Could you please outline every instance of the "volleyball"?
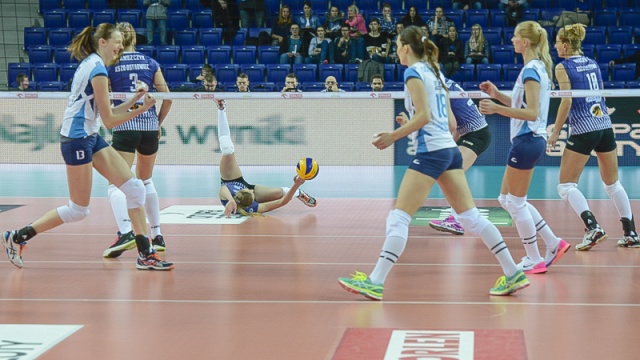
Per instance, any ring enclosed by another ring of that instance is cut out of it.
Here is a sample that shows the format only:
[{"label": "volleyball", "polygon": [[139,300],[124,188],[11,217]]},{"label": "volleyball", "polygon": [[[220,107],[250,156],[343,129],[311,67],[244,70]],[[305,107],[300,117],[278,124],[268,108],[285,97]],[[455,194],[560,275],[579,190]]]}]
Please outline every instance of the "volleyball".
[{"label": "volleyball", "polygon": [[309,180],[313,179],[318,175],[319,169],[319,165],[314,159],[310,158],[302,158],[298,163],[296,167],[296,172],[299,177],[305,180]]}]

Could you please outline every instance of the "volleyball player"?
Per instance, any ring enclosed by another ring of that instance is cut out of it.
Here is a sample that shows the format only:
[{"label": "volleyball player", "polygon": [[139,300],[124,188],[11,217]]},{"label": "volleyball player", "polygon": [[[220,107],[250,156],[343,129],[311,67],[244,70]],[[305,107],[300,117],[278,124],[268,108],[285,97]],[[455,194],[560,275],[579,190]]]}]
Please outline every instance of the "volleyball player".
[{"label": "volleyball player", "polygon": [[284,187],[280,188],[249,184],[244,178],[235,157],[235,149],[230,134],[230,127],[226,116],[225,101],[220,99],[216,99],[218,111],[218,137],[222,154],[220,161],[221,186],[219,192],[221,203],[225,206],[224,215],[228,217],[238,212],[246,216],[258,216],[263,213],[277,209],[287,204],[295,196],[307,206],[314,207],[318,204],[316,199],[298,188],[306,181],[297,176],[293,178],[294,183],[291,188]]},{"label": "volleyball player", "polygon": [[[618,163],[615,138],[610,117],[603,97],[599,96],[590,97],[562,98],[556,117],[556,122],[548,140],[549,146],[555,146],[562,128],[568,117],[569,125],[569,137],[561,159],[558,191],[561,198],[567,201],[584,222],[586,230],[582,243],[576,245],[577,250],[587,251],[608,236],[599,225],[584,196],[577,187],[579,179],[592,151],[596,153],[602,181],[606,192],[613,201],[620,217],[624,235],[618,242],[619,247],[640,247],[629,199],[618,178]],[[565,59],[554,68],[561,91],[574,89],[599,91],[604,87],[599,66],[594,60],[584,56],[581,49],[581,44],[586,34],[583,24],[574,24],[560,28],[556,37],[555,47],[558,52],[558,56]]]},{"label": "volleyball player", "polygon": [[530,284],[523,271],[518,269],[498,229],[480,214],[474,203],[463,171],[462,156],[449,129],[454,123],[444,78],[440,72],[438,64],[438,47],[424,35],[421,27],[409,26],[396,39],[398,57],[402,65],[409,66],[403,75],[408,95],[405,100],[405,106],[411,117],[403,113],[396,120],[403,125],[392,132],[376,133],[372,144],[381,150],[387,148],[400,139],[418,130],[418,146],[416,154],[404,176],[400,186],[395,207],[387,217],[386,238],[376,265],[370,275],[358,271],[350,278],[339,278],[340,285],[347,291],[359,294],[373,300],[382,300],[385,281],[393,266],[404,251],[408,238],[408,228],[412,217],[428,196],[433,185],[437,182],[448,201],[456,211],[463,226],[469,231],[480,236],[485,244],[495,255],[502,267],[504,273],[490,290],[491,295],[508,295]]},{"label": "volleyball player", "polygon": [[[527,193],[531,183],[534,167],[545,153],[546,141],[546,128],[552,82],[551,77],[552,61],[549,52],[546,30],[534,21],[525,21],[518,24],[511,40],[516,53],[523,54],[524,66],[520,73],[510,96],[499,91],[493,83],[486,81],[480,85],[481,90],[502,103],[501,105],[487,99],[481,100],[479,104],[480,113],[487,115],[498,114],[511,118],[511,147],[501,188],[499,199],[501,206],[507,210],[514,221],[527,254],[517,266],[528,274],[547,273],[547,267],[558,261],[570,247],[567,242],[554,236],[544,237],[547,247],[546,255],[543,259],[537,247],[536,226],[532,213],[538,213],[534,206],[527,202]],[[542,230],[551,231],[547,225]]]},{"label": "volleyball player", "polygon": [[[171,100],[164,100],[158,114],[154,105],[147,111],[124,123],[113,128],[113,137],[112,146],[125,160],[131,168],[137,153],[136,172],[136,177],[142,180],[145,190],[145,208],[151,232],[151,243],[153,248],[158,251],[164,251],[166,246],[160,227],[159,201],[157,192],[152,179],[152,175],[161,134],[160,126],[166,117],[172,104]],[[124,50],[116,64],[107,68],[111,89],[115,92],[136,92],[136,82],[141,81],[150,89],[152,85],[160,92],[169,92],[166,82],[161,71],[160,66],[154,59],[135,51],[136,39],[136,32],[131,24],[124,22],[117,24],[117,29],[122,33]],[[135,247],[135,240],[127,210],[125,194],[113,184],[109,184],[108,193],[110,202],[119,230],[115,242],[103,252],[103,256],[107,258],[119,257],[124,251]],[[122,101],[114,101],[114,105],[118,105]]]},{"label": "volleyball player", "polygon": [[[70,196],[69,204],[50,211],[34,222],[18,230],[4,232],[2,242],[11,263],[18,267],[23,267],[22,253],[27,241],[37,234],[54,228],[62,224],[83,220],[89,213],[93,168],[124,192],[135,234],[135,241],[139,254],[136,267],[142,270],[172,270],[174,265],[160,259],[152,248],[147,237],[144,206],[145,198],[144,186],[140,180],[135,178],[126,162],[98,133],[100,126],[100,118],[107,128],[111,128],[145,112],[155,104],[155,100],[139,83],[136,94],[116,108],[110,106],[107,72],[105,65],[114,62],[122,49],[122,34],[111,24],[102,23],[97,28],[87,27],[73,39],[68,48],[72,55],[81,62],[75,72],[68,103],[64,116],[61,132],[61,150],[66,166]],[[145,98],[140,107],[130,110],[141,98]]]}]

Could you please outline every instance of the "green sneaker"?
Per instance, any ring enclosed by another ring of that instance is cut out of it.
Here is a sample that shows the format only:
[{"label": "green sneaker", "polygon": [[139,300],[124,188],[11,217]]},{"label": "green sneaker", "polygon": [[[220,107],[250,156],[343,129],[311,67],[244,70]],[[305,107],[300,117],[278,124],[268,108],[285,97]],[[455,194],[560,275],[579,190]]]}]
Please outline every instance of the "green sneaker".
[{"label": "green sneaker", "polygon": [[521,289],[528,287],[530,283],[523,271],[519,271],[510,278],[504,275],[499,278],[496,283],[494,287],[490,289],[490,294],[493,295],[504,296],[509,295]]},{"label": "green sneaker", "polygon": [[341,287],[348,291],[353,293],[362,295],[372,300],[382,300],[383,292],[383,285],[379,285],[373,284],[366,274],[358,271],[356,273],[351,275],[351,278],[339,278],[339,282]]}]

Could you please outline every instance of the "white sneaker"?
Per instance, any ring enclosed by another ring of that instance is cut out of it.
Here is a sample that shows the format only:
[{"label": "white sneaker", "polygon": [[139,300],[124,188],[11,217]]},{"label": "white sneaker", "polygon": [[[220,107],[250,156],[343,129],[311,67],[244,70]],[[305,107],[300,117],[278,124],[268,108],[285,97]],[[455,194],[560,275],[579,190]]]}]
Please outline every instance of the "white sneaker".
[{"label": "white sneaker", "polygon": [[299,194],[297,197],[299,200],[303,202],[306,206],[310,207],[314,207],[318,204],[317,203],[316,199],[308,194],[301,190],[299,190]]},{"label": "white sneaker", "polygon": [[526,274],[542,274],[547,272],[546,264],[544,259],[538,262],[533,262],[531,258],[527,256],[522,258],[521,262],[516,265],[517,269],[522,271]]},{"label": "white sneaker", "polygon": [[608,238],[608,236],[600,226],[593,229],[586,232],[583,238],[583,242],[576,245],[576,249],[580,251],[587,251],[600,242]]},{"label": "white sneaker", "polygon": [[8,231],[3,233],[2,239],[2,243],[6,249],[6,253],[10,262],[15,266],[19,268],[23,268],[22,252],[25,246],[26,242],[20,244],[16,244],[13,240],[16,231]]}]

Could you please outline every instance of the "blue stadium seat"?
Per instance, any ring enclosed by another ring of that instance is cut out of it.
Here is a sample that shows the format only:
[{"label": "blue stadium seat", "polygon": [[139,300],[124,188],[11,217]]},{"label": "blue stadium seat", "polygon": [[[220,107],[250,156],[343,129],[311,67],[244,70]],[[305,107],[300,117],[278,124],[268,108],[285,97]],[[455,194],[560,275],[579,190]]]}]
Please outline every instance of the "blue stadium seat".
[{"label": "blue stadium seat", "polygon": [[449,0],[433,0],[430,4],[430,8],[433,9],[438,6],[442,7],[445,11],[452,8],[451,1]]},{"label": "blue stadium seat", "polygon": [[67,27],[66,15],[66,11],[61,9],[55,10],[49,10],[43,13],[44,28],[58,28]]},{"label": "blue stadium seat", "polygon": [[[190,28],[189,19],[190,14],[190,10],[167,10],[167,28],[171,30],[181,30]],[[196,29],[191,29],[194,31]]]},{"label": "blue stadium seat", "polygon": [[196,84],[186,81],[188,82],[180,82],[168,83],[168,84],[170,91],[181,92],[194,92],[198,86]]},{"label": "blue stadium seat", "polygon": [[175,64],[179,63],[179,55],[180,47],[178,46],[165,45],[161,46],[156,46],[156,54],[155,59],[161,64]]},{"label": "blue stadium seat", "polygon": [[78,63],[69,63],[67,64],[60,64],[59,67],[60,72],[59,73],[60,81],[67,83],[69,83],[72,79],[78,66]]},{"label": "blue stadium seat", "polygon": [[346,81],[353,82],[357,82],[358,72],[358,64],[345,64],[344,69],[344,80]]},{"label": "blue stadium seat", "polygon": [[256,46],[232,46],[232,58],[234,63],[239,64],[256,64],[256,53],[257,49]]},{"label": "blue stadium seat", "polygon": [[471,28],[469,27],[461,29],[457,29],[458,34],[458,38],[465,44],[470,39],[471,35]]},{"label": "blue stadium seat", "polygon": [[258,46],[258,63],[263,64],[279,64],[279,46]]},{"label": "blue stadium seat", "polygon": [[505,27],[504,29],[503,27],[504,37],[504,44],[506,45],[510,45],[512,44],[511,39],[513,38],[515,30],[515,27]]},{"label": "blue stadium seat", "polygon": [[192,27],[197,28],[213,28],[213,23],[212,10],[208,10],[204,9],[206,10],[194,11],[192,13]]},{"label": "blue stadium seat", "polygon": [[475,79],[475,65],[473,64],[460,64],[460,66],[458,70],[458,72],[462,78],[462,81],[474,81]]},{"label": "blue stadium seat", "polygon": [[596,26],[592,27],[586,27],[586,35],[583,44],[605,44],[606,42],[605,31],[606,33],[606,27],[602,26]]},{"label": "blue stadium seat", "polygon": [[197,29],[184,29],[182,30],[176,30],[174,33],[174,41],[175,45],[184,46],[193,46],[198,45],[197,40]]},{"label": "blue stadium seat", "polygon": [[58,64],[78,63],[77,59],[70,54],[72,53],[68,52],[68,51],[66,47],[55,47],[54,49],[53,47],[53,52],[54,62]]},{"label": "blue stadium seat", "polygon": [[624,57],[628,57],[630,56],[634,53],[638,51],[640,51],[640,44],[625,44],[623,45],[622,46],[623,51],[623,55]]},{"label": "blue stadium seat", "polygon": [[385,82],[391,82],[396,81],[396,64],[384,64],[384,69],[383,78]]},{"label": "blue stadium seat", "polygon": [[136,51],[137,51],[150,57],[155,58],[155,46],[151,45],[136,45]]},{"label": "blue stadium seat", "polygon": [[[549,21],[553,21],[554,17],[559,16],[560,16],[563,11],[565,11],[564,9],[560,8],[541,8],[541,13],[540,20]],[[532,7],[536,8],[540,8],[536,7],[532,6]]]},{"label": "blue stadium seat", "polygon": [[514,86],[515,82],[511,81],[499,81],[494,83],[499,90],[512,90]]},{"label": "blue stadium seat", "polygon": [[165,78],[166,82],[187,82],[187,75],[189,70],[189,66],[185,64],[168,64],[162,66],[162,70],[164,78]]},{"label": "blue stadium seat", "polygon": [[626,64],[614,64],[611,68],[611,81],[631,81],[636,80],[635,76],[636,68],[636,63],[628,63]]},{"label": "blue stadium seat", "polygon": [[87,0],[87,5],[88,9],[97,10],[105,9],[109,8],[108,4],[108,0]]},{"label": "blue stadium seat", "polygon": [[29,47],[47,45],[47,32],[45,28],[25,27],[24,30],[23,42],[25,50],[31,48]]},{"label": "blue stadium seat", "polygon": [[[404,10],[408,10],[411,6],[415,6],[418,12],[423,12],[427,11],[427,1],[421,0],[405,0]],[[399,8],[391,8],[394,10],[399,10]],[[432,4],[432,8],[436,7]]]},{"label": "blue stadium seat", "polygon": [[61,7],[61,1],[59,0],[39,0],[39,8],[38,13],[42,14],[47,11],[52,10],[60,9]]},{"label": "blue stadium seat", "polygon": [[404,83],[402,82],[389,82],[391,83],[386,83],[383,89],[385,91],[404,91]]},{"label": "blue stadium seat", "polygon": [[86,9],[86,0],[64,0],[64,8],[68,10],[81,9]]},{"label": "blue stadium seat", "polygon": [[284,80],[287,74],[291,73],[291,65],[287,64],[267,64],[266,66],[267,82],[275,82],[273,83],[281,82]]},{"label": "blue stadium seat", "polygon": [[355,87],[354,83],[352,82],[338,82],[338,88],[343,90],[347,92],[351,92],[354,91]]},{"label": "blue stadium seat", "polygon": [[489,81],[496,82],[501,81],[501,74],[502,64],[476,64],[476,79],[481,82],[485,81]]},{"label": "blue stadium seat", "polygon": [[[339,84],[344,80],[343,76],[344,66],[343,64],[319,64],[319,80],[325,81],[328,76],[334,76]],[[395,73],[395,65],[390,64],[393,68]]]},{"label": "blue stadium seat", "polygon": [[635,80],[633,81],[627,81],[626,84],[627,88],[633,89],[637,89],[640,88],[640,81],[635,81]]},{"label": "blue stadium seat", "polygon": [[222,28],[201,28],[197,31],[199,31],[199,44],[205,46],[213,46],[222,45]]},{"label": "blue stadium seat", "polygon": [[596,44],[597,61],[600,63],[607,63],[613,60],[617,59],[621,57],[622,45],[618,44]]},{"label": "blue stadium seat", "polygon": [[490,27],[486,28],[483,28],[483,34],[485,38],[490,45],[490,46],[501,45],[502,43],[502,28],[494,27]]},{"label": "blue stadium seat", "polygon": [[20,74],[24,74],[28,75],[30,81],[33,78],[31,73],[32,69],[32,65],[29,63],[8,63],[8,83],[10,84],[16,81],[17,76]]},{"label": "blue stadium seat", "polygon": [[326,88],[323,82],[317,82],[313,81],[315,82],[309,82],[301,83],[300,87],[302,91],[309,92],[320,92]]},{"label": "blue stadium seat", "polygon": [[238,91],[236,83],[235,82],[233,83],[228,83],[222,84],[218,83],[218,88],[222,88],[225,92],[236,92]]},{"label": "blue stadium seat", "polygon": [[626,86],[627,82],[623,81],[604,81],[603,84],[604,88],[607,89],[622,89],[626,88]]},{"label": "blue stadium seat", "polygon": [[607,31],[608,31],[608,44],[628,44],[632,43],[632,26],[625,26],[623,27],[609,27]]},{"label": "blue stadium seat", "polygon": [[503,27],[507,26],[506,12],[503,10],[498,10],[492,9],[490,13],[491,22],[490,23],[492,27]]},{"label": "blue stadium seat", "polygon": [[371,87],[369,82],[356,82],[355,85],[355,91],[361,91],[359,92],[365,91],[363,92],[371,91]]},{"label": "blue stadium seat", "polygon": [[404,72],[407,68],[407,66],[399,64],[397,66],[397,78],[399,82],[400,81],[404,82]]},{"label": "blue stadium seat", "polygon": [[251,84],[264,82],[265,78],[265,73],[266,65],[262,64],[257,64],[244,64],[240,65],[240,72],[247,74],[249,78]]},{"label": "blue stadium seat", "polygon": [[103,23],[108,23],[115,24],[116,22],[116,10],[112,9],[105,9],[101,10],[97,10],[93,12],[93,26],[96,27],[100,24]]},{"label": "blue stadium seat", "polygon": [[43,63],[39,64],[34,64],[33,69],[33,73],[34,81],[39,82],[45,82],[58,81],[58,65],[53,63]]},{"label": "blue stadium seat", "polygon": [[54,46],[67,46],[70,44],[73,37],[72,30],[71,28],[53,28],[49,30],[49,45]]},{"label": "blue stadium seat", "polygon": [[463,88],[467,91],[476,91],[480,90],[479,85],[482,83],[480,82],[464,82],[462,85]]},{"label": "blue stadium seat", "polygon": [[515,82],[517,79],[523,66],[522,64],[504,64],[502,65],[503,73],[503,79],[504,81],[508,81]]},{"label": "blue stadium seat", "polygon": [[465,25],[463,20],[464,16],[464,11],[462,10],[454,10],[448,9],[450,10],[445,10],[445,15],[455,24],[456,28],[461,28]]},{"label": "blue stadium seat", "polygon": [[[514,62],[515,53],[513,45],[502,45],[498,46],[491,46],[492,59],[493,64],[513,64]],[[477,71],[477,66],[476,69]]]},{"label": "blue stadium seat", "polygon": [[189,68],[189,81],[194,82],[198,81],[196,78],[201,74],[202,70],[204,64],[191,64]]},{"label": "blue stadium seat", "polygon": [[271,35],[271,28],[249,28],[248,31],[248,37],[258,37],[260,33],[261,32],[263,31],[269,33],[267,34]]},{"label": "blue stadium seat", "polygon": [[466,27],[469,28],[475,24],[479,24],[483,29],[489,27],[489,10],[485,9],[478,10],[466,10]]},{"label": "blue stadium seat", "polygon": [[216,46],[207,46],[206,48],[208,63],[212,65],[215,64],[227,64],[231,63],[231,46],[227,45],[220,45]]},{"label": "blue stadium seat", "polygon": [[525,10],[524,10],[523,14],[520,20],[521,21],[539,21],[540,17],[540,9],[536,9],[530,8]]},{"label": "blue stadium seat", "polygon": [[181,62],[187,64],[201,64],[205,62],[205,54],[206,48],[203,46],[199,46],[195,45],[193,46],[182,46],[181,51]]},{"label": "blue stadium seat", "polygon": [[617,18],[618,12],[616,8],[605,8],[603,9],[599,9],[594,11],[593,22],[594,26],[617,26]]},{"label": "blue stadium seat", "polygon": [[629,6],[629,0],[606,0],[605,2],[607,7],[611,8],[612,7],[618,8],[625,7]]},{"label": "blue stadium seat", "polygon": [[200,0],[184,0],[184,4],[185,8],[191,11],[196,11],[204,9],[204,7],[201,3]]},{"label": "blue stadium seat", "polygon": [[245,45],[246,38],[248,37],[248,29],[244,28],[240,28],[236,33],[231,41],[231,45],[234,46],[241,46]]},{"label": "blue stadium seat", "polygon": [[623,26],[638,26],[640,23],[640,9],[634,8],[628,8],[623,11],[621,11],[620,16],[620,25]]},{"label": "blue stadium seat", "polygon": [[599,70],[600,70],[603,81],[610,81],[610,69],[608,63],[598,63]]},{"label": "blue stadium seat", "polygon": [[318,81],[317,74],[318,65],[314,64],[293,64],[293,73],[295,73],[298,78],[298,81],[302,83],[310,82],[314,82]]},{"label": "blue stadium seat", "polygon": [[583,44],[582,47],[582,51],[584,55],[590,58],[594,59],[595,57],[595,53],[596,45],[592,44]]},{"label": "blue stadium seat", "polygon": [[279,13],[280,7],[281,0],[265,0],[266,7],[267,11],[267,14]]},{"label": "blue stadium seat", "polygon": [[529,3],[530,7],[534,8],[543,9],[544,12],[544,9],[553,7],[553,0],[530,0]]},{"label": "blue stadium seat", "polygon": [[64,91],[66,84],[66,83],[59,81],[50,81],[52,82],[48,82],[38,83],[38,90],[40,91],[49,92]]},{"label": "blue stadium seat", "polygon": [[76,28],[78,29],[87,27],[92,25],[91,20],[91,16],[92,10],[73,10],[68,13],[68,26],[71,28]]},{"label": "blue stadium seat", "polygon": [[38,46],[36,47],[32,47],[28,49],[29,62],[33,64],[40,63],[51,63],[52,59],[52,55],[53,49],[49,46]]},{"label": "blue stadium seat", "polygon": [[235,83],[236,81],[239,69],[239,64],[216,64],[214,67],[214,71],[218,82],[227,83]]},{"label": "blue stadium seat", "polygon": [[322,13],[326,13],[329,9],[328,6],[330,1],[326,0],[310,0],[311,6],[313,10],[313,12],[317,15]]},{"label": "blue stadium seat", "polygon": [[170,0],[170,4],[168,8],[169,10],[173,10],[182,9],[183,7],[183,0]]},{"label": "blue stadium seat", "polygon": [[[141,20],[140,22],[141,15],[141,11],[137,9],[119,9],[117,12],[117,18],[118,22],[127,22],[131,24],[135,28],[141,27]],[[151,42],[152,42],[152,39],[147,39]]]}]

